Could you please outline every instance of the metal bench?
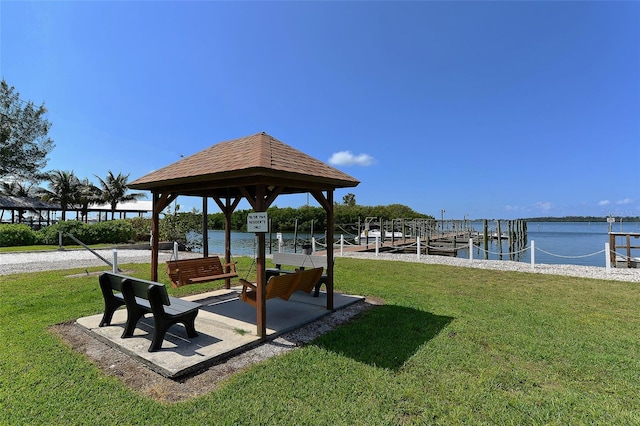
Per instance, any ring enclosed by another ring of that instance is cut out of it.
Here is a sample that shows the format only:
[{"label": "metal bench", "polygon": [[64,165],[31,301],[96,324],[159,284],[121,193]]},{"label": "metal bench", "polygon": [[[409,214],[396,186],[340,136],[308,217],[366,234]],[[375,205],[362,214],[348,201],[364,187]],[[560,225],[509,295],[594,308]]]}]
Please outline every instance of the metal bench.
[{"label": "metal bench", "polygon": [[146,314],[153,313],[154,329],[149,352],[160,350],[167,331],[172,325],[179,323],[184,324],[188,338],[198,337],[195,327],[195,319],[199,311],[200,304],[169,296],[164,284],[148,281],[113,273],[105,272],[98,277],[105,304],[105,311],[99,326],[110,326],[114,311],[124,304],[127,310],[127,318],[123,333],[122,338],[132,337],[138,321]]}]

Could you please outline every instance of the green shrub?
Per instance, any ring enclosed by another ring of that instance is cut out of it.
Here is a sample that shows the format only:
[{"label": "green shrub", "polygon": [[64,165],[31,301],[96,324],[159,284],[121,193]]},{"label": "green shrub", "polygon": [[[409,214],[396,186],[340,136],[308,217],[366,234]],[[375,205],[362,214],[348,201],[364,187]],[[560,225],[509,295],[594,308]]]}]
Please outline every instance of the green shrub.
[{"label": "green shrub", "polygon": [[[0,246],[13,246],[39,244],[48,245],[59,245],[59,232],[63,233],[62,246],[78,244],[66,234],[70,233],[84,244],[114,244],[141,241],[148,242],[151,234],[151,219],[138,217],[140,218],[113,220],[89,224],[76,220],[62,221],[33,232],[26,224],[4,225],[0,227]],[[186,242],[186,234],[191,228],[200,229],[195,227],[193,218],[185,215],[190,220],[186,220],[180,216],[171,215],[160,221],[160,234],[161,240]]]},{"label": "green shrub", "polygon": [[64,232],[62,244],[66,245],[78,244],[65,234],[70,233],[78,239],[86,244],[92,244],[89,238],[89,225],[79,221],[62,221],[55,224],[45,227],[38,231],[40,241],[44,244],[59,244],[59,232]]},{"label": "green shrub", "polygon": [[100,222],[90,226],[89,232],[92,240],[91,244],[100,243],[122,243],[131,241],[135,235],[133,227],[129,221],[125,220],[111,220],[113,221]]},{"label": "green shrub", "polygon": [[135,217],[137,218],[128,219],[128,221],[131,225],[133,229],[133,235],[132,240],[135,242],[149,242],[151,233],[151,219],[147,218],[139,217]]},{"label": "green shrub", "polygon": [[159,241],[176,241],[182,243],[186,243],[186,235],[188,231],[188,224],[180,220],[180,216],[171,214],[169,214],[159,221]]},{"label": "green shrub", "polygon": [[63,233],[62,245],[74,245],[78,243],[65,234],[69,233],[85,244],[114,243],[121,243],[131,241],[134,235],[134,230],[131,224],[126,220],[114,220],[92,224],[88,224],[77,221],[64,221],[41,229],[38,233],[38,241],[43,244],[59,244],[59,232]]},{"label": "green shrub", "polygon": [[33,245],[36,241],[36,236],[29,226],[24,224],[6,224],[0,226],[0,247],[20,246]]}]

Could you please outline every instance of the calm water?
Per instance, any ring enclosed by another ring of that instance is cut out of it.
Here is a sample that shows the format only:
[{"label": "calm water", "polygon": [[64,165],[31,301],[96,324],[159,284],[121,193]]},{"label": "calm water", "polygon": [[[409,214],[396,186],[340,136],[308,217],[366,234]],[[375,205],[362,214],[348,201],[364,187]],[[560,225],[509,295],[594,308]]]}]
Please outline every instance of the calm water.
[{"label": "calm water", "polygon": [[[554,264],[568,264],[605,267],[605,243],[609,242],[609,223],[603,222],[527,222],[528,237],[524,252],[514,254],[514,260],[530,263],[531,259],[531,242],[535,241],[535,263]],[[631,232],[640,233],[640,223],[636,222],[622,223],[617,222],[610,227],[613,232]],[[499,259],[499,247],[496,240],[489,243],[489,259]],[[507,240],[502,240],[503,259],[509,260],[509,249]],[[484,259],[484,252],[480,249],[475,248],[474,253],[474,259]],[[469,257],[468,250],[458,252],[458,257]],[[632,250],[632,256],[640,256],[640,250]],[[476,230],[482,231],[482,224],[474,225]],[[506,231],[506,224],[502,223],[502,232]],[[632,245],[640,245],[640,241],[636,240],[637,244],[632,241]],[[618,239],[618,244],[622,243],[622,239]],[[618,253],[623,253],[622,249],[618,249]]]},{"label": "calm water", "polygon": [[[609,224],[605,222],[528,222],[528,237],[525,250],[513,255],[513,260],[530,263],[531,259],[531,240],[535,241],[535,263],[554,264],[569,264],[605,267],[605,245],[608,241]],[[253,256],[255,252],[255,235],[251,233],[231,232],[232,254],[240,256],[244,255]],[[310,243],[310,234],[298,234],[298,244],[294,249],[294,233],[282,233],[286,252],[301,251],[301,244]],[[208,232],[210,253],[224,253],[224,231],[212,231]],[[612,224],[612,232],[631,232],[640,233],[640,222],[621,223]],[[489,242],[489,259],[496,260],[500,258],[500,249],[496,240]],[[502,259],[510,261],[508,241],[502,240]],[[484,259],[483,248],[474,248],[473,259]],[[275,232],[271,238],[271,252],[278,251]],[[458,257],[469,258],[468,250],[459,250]],[[482,222],[473,222],[474,230],[482,231]],[[317,240],[324,243],[324,234],[314,234]],[[632,256],[640,258],[640,250],[632,250]],[[267,254],[269,254],[269,234],[266,234]],[[503,233],[508,228],[505,221],[501,225]],[[490,230],[495,231],[495,222],[489,224]],[[632,241],[632,245],[640,245],[640,240]],[[192,233],[191,237],[200,237]],[[339,240],[339,234],[334,237]]]}]

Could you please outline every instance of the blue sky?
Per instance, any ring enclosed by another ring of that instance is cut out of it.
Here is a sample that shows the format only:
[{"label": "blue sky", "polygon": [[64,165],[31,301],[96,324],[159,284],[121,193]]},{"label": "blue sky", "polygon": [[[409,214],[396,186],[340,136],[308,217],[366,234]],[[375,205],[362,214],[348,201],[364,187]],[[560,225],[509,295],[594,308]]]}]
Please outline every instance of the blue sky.
[{"label": "blue sky", "polygon": [[[214,144],[262,131],[361,180],[359,187],[335,191],[336,202],[351,191],[361,205],[405,204],[419,212],[447,218],[504,219],[543,216],[588,215],[640,215],[640,2],[119,2],[18,2],[0,1],[0,75],[27,100],[46,104],[55,146],[46,169],[71,170],[81,178],[123,172],[132,180]],[[275,205],[297,207],[306,203],[306,196],[282,196]],[[202,206],[198,199],[179,198],[182,211]]]}]

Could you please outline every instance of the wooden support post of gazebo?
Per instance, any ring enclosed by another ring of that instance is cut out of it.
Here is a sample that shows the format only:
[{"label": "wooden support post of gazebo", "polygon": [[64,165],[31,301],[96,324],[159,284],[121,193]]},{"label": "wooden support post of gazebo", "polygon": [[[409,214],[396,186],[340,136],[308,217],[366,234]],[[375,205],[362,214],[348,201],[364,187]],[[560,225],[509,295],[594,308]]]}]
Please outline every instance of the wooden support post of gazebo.
[{"label": "wooden support post of gazebo", "polygon": [[[237,206],[242,199],[240,196],[233,199],[228,195],[223,199],[214,195],[212,197],[224,215],[225,219],[225,263],[231,263],[231,217]],[[230,280],[228,277],[225,281],[225,288],[230,289]],[[206,227],[206,216],[204,216],[204,222]],[[230,272],[228,266],[226,271],[226,273]]]}]

